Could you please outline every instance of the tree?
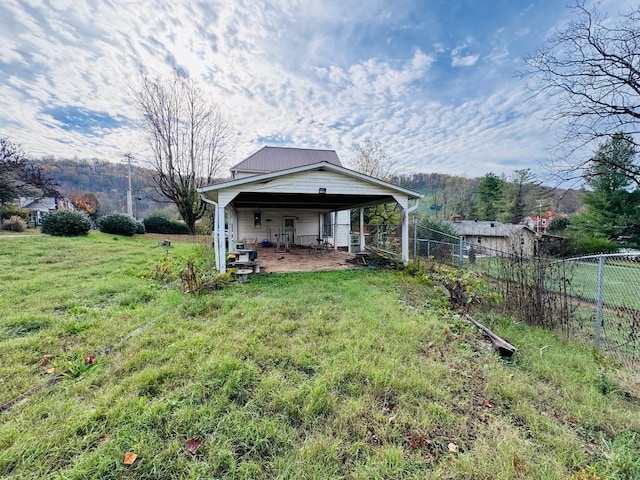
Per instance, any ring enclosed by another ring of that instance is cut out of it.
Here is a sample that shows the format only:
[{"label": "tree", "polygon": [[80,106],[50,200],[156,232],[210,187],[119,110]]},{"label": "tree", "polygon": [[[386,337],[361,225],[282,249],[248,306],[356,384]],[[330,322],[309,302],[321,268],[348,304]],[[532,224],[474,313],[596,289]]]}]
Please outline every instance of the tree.
[{"label": "tree", "polygon": [[46,176],[40,167],[29,163],[29,157],[25,154],[20,145],[15,144],[5,137],[0,139],[0,204],[9,203],[20,197],[49,196],[58,196],[53,180]]},{"label": "tree", "polygon": [[525,216],[535,210],[539,210],[544,197],[548,197],[548,193],[546,193],[534,179],[534,177],[530,169],[522,169],[520,170],[515,170],[509,181],[505,183],[504,194],[503,198],[506,209],[503,220],[509,223],[517,224],[521,222]]},{"label": "tree", "polygon": [[[521,74],[533,80],[528,87],[536,94],[561,94],[550,119],[566,123],[561,142],[570,147],[569,153],[574,153],[580,147],[603,138],[608,138],[621,131],[629,135],[639,134],[640,124],[640,65],[638,54],[640,50],[640,7],[636,7],[615,23],[600,15],[595,8],[586,9],[582,0],[578,0],[573,8],[577,14],[577,19],[568,24],[564,29],[556,31],[545,45],[525,59],[528,69]],[[566,158],[553,166],[568,179],[586,165],[583,161]],[[633,163],[624,166],[614,165],[616,169],[640,186],[640,164]]]},{"label": "tree", "polygon": [[490,172],[483,176],[478,185],[477,193],[478,197],[478,215],[480,220],[496,220],[502,210],[501,206],[503,194],[505,186],[505,181],[501,178]]},{"label": "tree", "polygon": [[363,144],[355,143],[352,146],[352,150],[355,156],[351,161],[351,165],[352,169],[369,176],[381,179],[386,181],[392,175],[393,165],[383,148],[380,142],[366,139]]},{"label": "tree", "polygon": [[632,182],[626,174],[627,167],[635,162],[637,151],[635,146],[628,135],[617,133],[608,141],[599,145],[594,156],[590,159],[584,175],[585,182],[590,189],[584,196],[584,201],[587,207],[584,217],[584,221],[590,230],[603,233],[608,239],[630,239],[635,243],[640,240],[639,230],[640,218],[640,190],[632,187]]},{"label": "tree", "polygon": [[152,178],[156,192],[174,203],[190,231],[194,235],[196,221],[202,217],[206,207],[196,189],[211,183],[231,152],[231,128],[228,120],[216,104],[208,101],[193,80],[176,71],[170,78],[142,76],[133,96],[145,130],[147,143],[153,154],[152,168],[155,172]]}]

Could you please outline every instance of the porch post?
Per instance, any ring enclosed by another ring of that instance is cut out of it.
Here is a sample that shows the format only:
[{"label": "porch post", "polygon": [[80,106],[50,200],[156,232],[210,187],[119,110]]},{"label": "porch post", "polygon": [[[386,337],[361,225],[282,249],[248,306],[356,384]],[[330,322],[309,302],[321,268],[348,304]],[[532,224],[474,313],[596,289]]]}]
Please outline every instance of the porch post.
[{"label": "porch post", "polygon": [[216,247],[216,263],[219,273],[226,273],[226,259],[225,236],[225,207],[218,205],[216,209],[216,214],[215,218],[216,220],[216,233],[214,242],[217,242]]},{"label": "porch post", "polygon": [[408,239],[409,235],[409,208],[403,208],[402,221],[402,228],[401,251],[401,258],[404,265],[407,265],[409,261],[409,243]]},{"label": "porch post", "polygon": [[359,242],[360,244],[360,252],[364,252],[365,250],[365,245],[364,224],[364,208],[361,207],[359,210],[360,236]]}]

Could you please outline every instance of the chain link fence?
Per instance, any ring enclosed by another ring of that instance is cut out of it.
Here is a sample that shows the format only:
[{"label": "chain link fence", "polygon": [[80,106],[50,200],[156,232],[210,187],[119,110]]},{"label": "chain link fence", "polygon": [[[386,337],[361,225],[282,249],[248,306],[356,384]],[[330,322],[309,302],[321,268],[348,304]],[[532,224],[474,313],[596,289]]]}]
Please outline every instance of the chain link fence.
[{"label": "chain link fence", "polygon": [[412,232],[412,257],[418,261],[430,258],[438,262],[483,273],[492,278],[503,300],[502,305],[506,312],[527,323],[556,330],[592,346],[599,352],[627,364],[640,365],[640,253],[604,254],[560,260],[545,257],[525,258],[517,252],[509,252],[477,247],[449,234],[415,226]]},{"label": "chain link fence", "polygon": [[618,359],[626,363],[634,363],[640,365],[640,252],[627,254],[606,254],[573,258],[560,261],[564,279],[567,284],[567,293],[573,306],[573,318],[570,325],[571,333],[587,339],[599,352]]}]

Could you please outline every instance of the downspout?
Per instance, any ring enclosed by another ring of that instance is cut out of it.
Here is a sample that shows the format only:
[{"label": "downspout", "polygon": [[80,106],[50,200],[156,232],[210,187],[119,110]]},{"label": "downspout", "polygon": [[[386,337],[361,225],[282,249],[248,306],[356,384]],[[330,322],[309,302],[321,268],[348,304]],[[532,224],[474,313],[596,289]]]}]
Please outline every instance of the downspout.
[{"label": "downspout", "polygon": [[402,261],[405,266],[408,265],[409,259],[409,247],[408,243],[409,227],[409,214],[417,209],[419,205],[419,199],[416,199],[415,205],[411,207],[407,207],[404,211],[402,229]]},{"label": "downspout", "polygon": [[[201,200],[206,203],[214,206],[214,214],[215,212],[213,231],[213,245],[215,256],[216,270],[220,273],[225,273],[226,269],[225,255],[225,251],[221,257],[220,253],[221,249],[224,249],[224,237],[220,243],[219,214],[219,204],[207,198],[201,193]],[[222,233],[224,236],[224,227],[223,225]]]}]

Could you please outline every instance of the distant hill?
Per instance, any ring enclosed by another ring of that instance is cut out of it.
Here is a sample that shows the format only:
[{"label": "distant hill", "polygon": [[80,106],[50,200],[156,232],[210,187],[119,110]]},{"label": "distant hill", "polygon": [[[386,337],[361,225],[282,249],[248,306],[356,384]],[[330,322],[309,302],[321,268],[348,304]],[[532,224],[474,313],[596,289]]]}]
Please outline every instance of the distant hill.
[{"label": "distant hill", "polygon": [[[416,174],[398,175],[391,178],[392,182],[404,187],[420,192],[424,195],[416,212],[421,215],[445,219],[451,219],[455,214],[470,219],[474,218],[474,206],[477,201],[477,189],[481,178],[468,178],[436,173],[414,173]],[[539,199],[544,201],[543,211],[550,210],[569,214],[577,212],[582,206],[578,191],[539,186],[539,195],[530,197],[526,209],[528,215],[539,215]]]},{"label": "distant hill", "polygon": [[[100,214],[119,212],[127,212],[128,165],[124,163],[114,163],[96,159],[56,159],[46,157],[32,162],[38,166],[59,185],[58,189],[62,194],[81,193],[93,193],[100,203]],[[473,205],[476,200],[477,189],[480,178],[467,178],[436,173],[417,173],[391,177],[393,183],[422,193],[424,197],[420,202],[417,214],[448,219],[455,215],[462,215],[467,218],[473,218]],[[141,219],[152,213],[167,209],[174,204],[161,198],[153,191],[151,179],[154,174],[153,170],[132,164],[132,191],[134,215]],[[551,209],[563,213],[575,213],[582,205],[576,190],[556,190],[546,187],[541,187],[547,200],[545,210]],[[529,214],[535,215],[537,211],[535,202],[527,206]]]},{"label": "distant hill", "polygon": [[[62,194],[79,193],[93,193],[100,203],[100,213],[104,214],[127,211],[128,165],[96,159],[54,159],[46,157],[32,162],[41,167],[45,174],[53,179],[58,185],[58,189]],[[172,204],[158,197],[152,190],[149,180],[153,174],[152,170],[132,165],[132,191],[134,215],[142,219],[150,213],[163,209]]]}]

